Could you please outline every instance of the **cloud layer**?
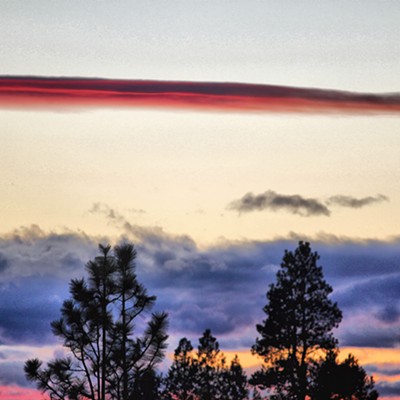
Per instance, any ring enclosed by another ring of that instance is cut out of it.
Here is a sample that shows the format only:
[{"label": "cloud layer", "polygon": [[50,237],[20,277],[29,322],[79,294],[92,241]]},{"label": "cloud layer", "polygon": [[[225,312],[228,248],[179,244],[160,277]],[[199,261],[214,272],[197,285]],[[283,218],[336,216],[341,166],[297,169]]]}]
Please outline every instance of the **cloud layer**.
[{"label": "cloud layer", "polygon": [[362,198],[357,198],[350,196],[340,195],[329,197],[327,201],[311,198],[306,198],[298,194],[289,195],[281,194],[269,190],[259,194],[247,193],[242,198],[235,200],[228,204],[227,208],[231,210],[235,210],[241,213],[245,213],[257,211],[270,210],[275,212],[283,210],[293,214],[305,217],[316,216],[331,216],[331,211],[327,206],[336,206],[352,208],[361,208],[375,203],[379,203],[385,201],[389,201],[389,198],[381,194],[374,196],[370,196]]},{"label": "cloud layer", "polygon": [[107,107],[139,107],[228,111],[291,112],[300,112],[323,113],[329,112],[346,113],[400,113],[400,94],[380,94],[360,93],[311,88],[304,88],[258,84],[214,82],[193,82],[101,79],[93,78],[25,77],[21,76],[0,76],[0,108],[24,108],[39,107],[47,109],[58,108]]},{"label": "cloud layer", "polygon": [[[222,341],[234,347],[250,344],[255,339],[242,332],[255,332],[254,326],[262,316],[262,309],[269,283],[274,281],[276,272],[285,249],[293,249],[300,237],[263,242],[224,243],[212,248],[200,249],[190,237],[169,235],[160,228],[139,227],[123,220],[124,239],[134,240],[138,249],[138,277],[159,299],[157,308],[168,310],[171,316],[171,329],[178,335],[189,334],[198,335],[208,326],[223,336]],[[62,234],[45,234],[35,226],[9,235],[0,239],[0,253],[9,266],[0,272],[0,302],[1,306],[0,339],[2,343],[44,343],[51,340],[49,326],[51,320],[57,318],[62,301],[68,297],[68,283],[71,278],[85,275],[84,264],[97,253],[97,243],[106,239],[90,238],[73,232]],[[399,338],[391,333],[400,325],[400,305],[398,299],[400,276],[398,260],[400,256],[399,239],[391,242],[349,240],[327,236],[312,240],[313,249],[319,251],[326,278],[335,288],[334,297],[343,309],[345,316],[340,333],[342,345],[357,346],[392,347],[398,344]],[[354,330],[351,326],[354,321],[364,328]],[[371,318],[376,322],[376,328],[372,329]],[[114,211],[114,216],[123,217]]]},{"label": "cloud layer", "polygon": [[[187,336],[195,343],[205,328],[210,328],[217,337],[223,349],[249,350],[257,335],[255,327],[264,317],[262,309],[266,302],[265,294],[274,279],[285,249],[294,249],[299,239],[309,240],[310,238],[294,234],[286,239],[261,242],[225,242],[211,248],[202,249],[188,236],[173,236],[156,227],[144,227],[131,224],[121,214],[104,204],[99,204],[91,209],[119,225],[123,233],[121,240],[134,240],[138,251],[137,270],[139,279],[157,299],[156,308],[170,313],[170,352],[174,349],[180,337]],[[3,267],[0,272],[0,375],[7,377],[5,384],[23,384],[22,362],[14,360],[10,352],[3,352],[1,347],[26,345],[37,346],[57,344],[50,330],[50,322],[58,317],[62,301],[68,297],[69,279],[85,275],[84,264],[97,253],[97,242],[106,242],[107,238],[90,238],[81,233],[69,232],[58,234],[44,232],[34,225],[0,237],[0,251]],[[361,241],[325,235],[311,239],[312,246],[321,256],[320,262],[327,280],[334,288],[333,298],[345,314],[337,334],[341,346],[365,346],[394,348],[399,345],[400,313],[399,295],[400,291],[400,237],[389,241]],[[384,391],[400,393],[396,385],[381,384]],[[381,374],[389,374],[387,367],[372,365],[371,369],[378,368]],[[7,368],[7,374],[1,374],[1,368]]]}]

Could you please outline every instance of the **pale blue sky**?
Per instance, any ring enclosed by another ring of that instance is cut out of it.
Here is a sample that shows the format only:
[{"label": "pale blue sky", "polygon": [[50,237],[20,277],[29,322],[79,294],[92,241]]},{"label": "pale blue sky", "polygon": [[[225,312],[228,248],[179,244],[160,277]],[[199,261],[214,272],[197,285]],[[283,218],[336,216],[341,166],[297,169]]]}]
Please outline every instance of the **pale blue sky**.
[{"label": "pale blue sky", "polygon": [[395,91],[400,69],[399,21],[400,5],[398,1],[243,1],[62,1],[36,1],[2,0],[0,7],[1,61],[0,74],[59,75],[191,80],[240,81],[309,86],[331,87],[341,89],[367,91]]}]

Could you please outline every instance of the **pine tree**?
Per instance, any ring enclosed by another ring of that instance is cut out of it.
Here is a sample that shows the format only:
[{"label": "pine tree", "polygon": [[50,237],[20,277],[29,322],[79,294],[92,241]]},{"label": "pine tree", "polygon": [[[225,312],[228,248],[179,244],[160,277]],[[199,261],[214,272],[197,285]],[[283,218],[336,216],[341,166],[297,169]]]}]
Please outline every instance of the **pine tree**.
[{"label": "pine tree", "polygon": [[89,277],[71,280],[70,287],[71,298],[63,303],[60,320],[52,322],[53,333],[62,339],[64,347],[69,349],[71,355],[49,362],[44,369],[41,362],[37,359],[28,360],[25,364],[25,373],[28,380],[35,381],[41,390],[48,393],[53,400],[73,400],[77,399],[104,400],[110,399],[127,400],[131,398],[138,383],[144,379],[164,357],[167,337],[167,316],[164,312],[151,314],[143,333],[135,335],[134,322],[139,315],[149,314],[156,298],[148,295],[145,289],[136,279],[135,266],[136,251],[131,243],[115,247],[113,253],[110,246],[99,246],[100,255],[88,263],[86,267]]},{"label": "pine tree", "polygon": [[236,354],[233,360],[232,360],[229,368],[225,369],[222,373],[223,399],[230,400],[243,400],[248,398],[247,377],[242,367]]},{"label": "pine tree", "polygon": [[174,355],[174,360],[165,379],[164,384],[163,398],[167,400],[240,400],[247,399],[248,392],[247,387],[247,378],[241,366],[237,355],[232,361],[229,367],[226,363],[225,356],[221,351],[217,339],[212,335],[210,330],[206,329],[200,338],[197,352],[194,352],[190,341],[185,338],[181,339]]},{"label": "pine tree", "polygon": [[193,347],[190,341],[186,338],[182,338],[179,343],[178,347],[175,349],[173,362],[164,380],[165,384],[164,393],[164,398],[167,400],[177,399],[182,400],[196,400],[196,392],[195,383],[197,378],[198,366],[197,361],[193,357]]},{"label": "pine tree", "polygon": [[312,374],[312,383],[310,396],[311,400],[377,400],[378,394],[374,387],[374,383],[373,378],[368,376],[365,370],[359,364],[356,358],[350,354],[343,362],[337,362],[338,351],[329,351],[324,359],[314,363],[311,370]]},{"label": "pine tree", "polygon": [[220,398],[220,379],[221,371],[225,366],[225,358],[220,351],[217,339],[212,335],[210,330],[206,329],[203,334],[203,336],[199,338],[199,342],[197,356],[198,369],[196,378],[197,390],[199,397],[203,400],[216,400]]},{"label": "pine tree", "polygon": [[253,390],[252,400],[263,400],[262,396],[261,395],[261,394],[257,388],[256,386]]},{"label": "pine tree", "polygon": [[309,374],[311,362],[316,356],[316,352],[326,352],[336,347],[337,342],[332,333],[333,328],[337,327],[341,320],[342,315],[336,303],[332,302],[328,297],[333,290],[324,279],[321,267],[317,266],[318,254],[312,252],[309,243],[300,242],[298,248],[293,252],[285,251],[284,257],[277,275],[277,282],[271,285],[267,294],[268,303],[263,309],[267,317],[262,324],[257,325],[257,330],[261,336],[252,348],[252,352],[261,356],[265,362],[261,371],[256,372],[253,376],[251,382],[263,388],[268,388],[271,394],[270,399],[304,400],[309,390]]}]

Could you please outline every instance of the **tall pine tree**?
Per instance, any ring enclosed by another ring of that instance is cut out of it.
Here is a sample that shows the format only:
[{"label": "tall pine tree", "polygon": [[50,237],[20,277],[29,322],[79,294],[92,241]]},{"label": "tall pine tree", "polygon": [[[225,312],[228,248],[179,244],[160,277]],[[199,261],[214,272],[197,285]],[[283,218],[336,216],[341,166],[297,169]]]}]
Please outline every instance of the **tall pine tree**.
[{"label": "tall pine tree", "polygon": [[[25,373],[28,379],[37,383],[39,389],[48,393],[53,400],[81,400],[85,399],[96,400],[131,400],[135,394],[145,392],[143,383],[151,380],[155,366],[163,359],[166,346],[167,315],[163,313],[155,313],[148,315],[154,303],[156,298],[148,295],[146,290],[137,280],[135,270],[136,251],[131,243],[115,247],[112,251],[110,246],[99,246],[100,255],[87,264],[88,279],[73,279],[70,284],[71,298],[63,303],[60,319],[52,323],[53,333],[62,339],[64,347],[70,350],[68,356],[49,362],[46,367],[42,367],[42,362],[37,359],[28,360],[25,364]],[[135,332],[135,323],[139,316],[149,315],[147,323],[142,332]],[[137,400],[145,397],[136,395]]]},{"label": "tall pine tree", "polygon": [[268,302],[264,308],[266,318],[262,324],[256,325],[260,336],[252,348],[253,353],[260,355],[264,361],[263,369],[256,372],[252,378],[252,383],[263,388],[268,388],[272,399],[304,400],[309,391],[309,377],[311,361],[319,354],[333,349],[337,344],[332,331],[341,321],[342,315],[336,303],[332,302],[328,297],[333,290],[324,279],[321,267],[317,265],[319,255],[312,251],[309,243],[300,242],[294,253],[286,250],[278,273],[276,283],[271,285],[267,294]]}]

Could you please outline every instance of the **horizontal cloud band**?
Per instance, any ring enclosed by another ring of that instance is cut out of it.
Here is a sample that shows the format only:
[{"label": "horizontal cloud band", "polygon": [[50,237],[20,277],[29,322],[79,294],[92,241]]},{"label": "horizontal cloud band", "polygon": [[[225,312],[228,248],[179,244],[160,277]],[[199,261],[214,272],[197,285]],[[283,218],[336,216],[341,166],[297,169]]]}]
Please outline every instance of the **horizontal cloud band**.
[{"label": "horizontal cloud band", "polygon": [[325,113],[329,112],[348,113],[400,113],[400,94],[370,94],[310,88],[304,88],[242,83],[206,82],[153,81],[143,80],[122,80],[87,78],[0,76],[0,108],[32,108],[36,107],[48,109],[55,108],[110,107],[138,107],[184,109],[218,111],[228,111],[293,112]]}]

